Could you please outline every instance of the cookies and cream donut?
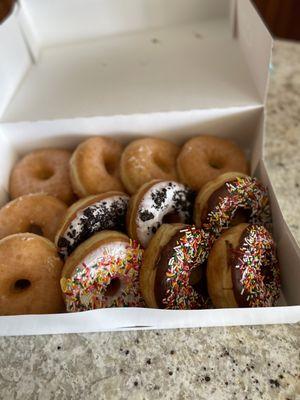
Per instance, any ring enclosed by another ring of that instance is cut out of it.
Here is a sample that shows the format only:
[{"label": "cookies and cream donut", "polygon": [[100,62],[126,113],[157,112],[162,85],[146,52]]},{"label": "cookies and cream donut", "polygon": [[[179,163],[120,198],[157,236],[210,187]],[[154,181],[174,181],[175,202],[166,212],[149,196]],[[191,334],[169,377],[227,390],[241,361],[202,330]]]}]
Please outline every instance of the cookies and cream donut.
[{"label": "cookies and cream donut", "polygon": [[180,181],[195,190],[200,190],[204,184],[227,172],[234,171],[244,173],[248,173],[248,164],[244,152],[234,143],[230,140],[213,136],[201,135],[188,140],[183,146],[177,159],[177,169]]},{"label": "cookies and cream donut", "polygon": [[154,308],[179,309],[192,309],[207,308],[209,303],[207,293],[204,261],[207,257],[206,239],[201,230],[182,224],[164,224],[158,230],[151,240],[148,247],[145,251],[143,264],[141,269],[140,278],[141,288],[142,294],[148,306]]},{"label": "cookies and cream donut", "polygon": [[69,175],[69,162],[71,155],[69,151],[61,149],[55,149],[49,148],[47,149],[36,150],[24,156],[13,168],[10,177],[9,189],[10,195],[13,199],[23,195],[35,193],[41,193],[51,195],[61,200],[67,204],[71,204],[74,200],[74,196]]},{"label": "cookies and cream donut", "polygon": [[61,286],[66,306],[68,312],[72,312],[111,307],[139,307],[145,305],[141,296],[139,284],[139,275],[143,252],[137,244],[133,242],[124,234],[114,231],[104,231],[96,234],[79,246],[71,255],[67,260],[63,269],[61,281]]},{"label": "cookies and cream donut", "polygon": [[143,185],[135,195],[131,198],[127,216],[127,229],[130,237],[139,241],[144,248],[147,246],[151,238],[163,223],[178,222],[187,223],[191,222],[193,202],[193,194],[191,190],[182,184],[172,181],[154,180]]},{"label": "cookies and cream donut", "polygon": [[169,180],[177,180],[176,163],[176,158],[179,152],[179,147],[172,142],[158,138],[144,138],[133,141],[127,146],[122,154],[120,168],[122,181],[128,193],[133,194],[144,184],[154,179]]},{"label": "cookies and cream donut", "polygon": [[67,211],[67,206],[60,200],[52,196],[41,194],[29,194],[17,198],[9,202],[0,209],[0,239],[15,233],[29,232],[39,234],[47,238],[52,241],[54,241],[55,235]]},{"label": "cookies and cream donut", "polygon": [[110,192],[92,196],[79,200],[70,207],[56,236],[55,242],[58,248],[59,253],[64,259],[73,252],[75,248],[95,233],[104,230],[124,230],[125,226],[125,220],[129,198],[127,194],[119,192]]},{"label": "cookies and cream donut", "polygon": [[261,225],[239,224],[223,233],[219,239],[215,242],[210,252],[208,260],[207,272],[208,290],[214,306],[219,307],[262,307],[275,305],[280,293],[280,278],[279,265],[276,253],[276,246],[271,234],[266,228]]},{"label": "cookies and cream donut", "polygon": [[63,263],[57,254],[55,245],[47,239],[30,233],[19,233],[5,237],[0,242],[0,315],[38,314],[63,312],[64,308],[64,304],[60,287],[60,279]]},{"label": "cookies and cream donut", "polygon": [[104,193],[110,191],[123,191],[123,186],[119,176],[119,166],[121,155],[123,148],[121,144],[112,138],[106,137],[93,137],[82,142],[75,150],[70,161],[71,182],[75,193],[81,198],[86,197],[90,195]]},{"label": "cookies and cream donut", "polygon": [[271,213],[267,188],[262,185],[256,178],[233,172],[222,175],[212,181],[207,183],[198,194],[195,201],[194,216],[195,223],[197,227],[202,227],[205,231],[209,232],[212,240],[216,239],[221,233],[225,229],[242,222],[247,222],[255,224],[263,224],[269,229],[271,225]]}]

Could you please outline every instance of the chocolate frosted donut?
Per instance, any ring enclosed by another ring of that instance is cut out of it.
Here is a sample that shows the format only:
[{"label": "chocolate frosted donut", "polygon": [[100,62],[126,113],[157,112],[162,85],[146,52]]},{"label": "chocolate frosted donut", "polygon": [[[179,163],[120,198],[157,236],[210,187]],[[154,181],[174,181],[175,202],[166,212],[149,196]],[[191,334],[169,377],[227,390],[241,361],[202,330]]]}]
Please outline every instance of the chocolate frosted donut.
[{"label": "chocolate frosted donut", "polygon": [[200,227],[209,233],[212,242],[219,237],[223,230],[242,222],[248,222],[254,224],[260,224],[264,225],[269,229],[271,225],[271,213],[267,188],[265,187],[255,178],[234,172],[225,174],[206,184],[198,194],[195,202],[194,217],[196,226]]},{"label": "chocolate frosted donut", "polygon": [[73,252],[76,247],[95,233],[104,230],[124,230],[125,226],[125,219],[129,198],[125,193],[117,192],[109,192],[107,193],[88,197],[78,201],[71,206],[68,210],[62,225],[57,233],[55,241],[60,255],[64,259]]},{"label": "chocolate frosted donut", "polygon": [[276,253],[276,246],[271,234],[266,228],[260,225],[240,224],[225,232],[215,243],[212,248],[208,259],[207,276],[209,293],[213,303],[217,307],[258,307],[273,306],[279,297],[280,291],[280,278],[279,265]]},{"label": "chocolate frosted donut", "polygon": [[143,247],[147,247],[150,240],[160,226],[164,223],[178,222],[185,223],[189,223],[191,219],[193,203],[193,192],[185,186],[179,183],[172,181],[153,180],[140,188],[136,195],[131,198],[127,216],[127,227],[129,235],[140,242]]},{"label": "chocolate frosted donut", "polygon": [[155,308],[180,309],[192,309],[207,308],[209,303],[206,285],[205,266],[204,260],[207,258],[206,238],[203,231],[181,224],[164,224],[159,229],[150,242],[144,254],[144,261],[141,270],[140,281],[142,294],[148,306]]}]

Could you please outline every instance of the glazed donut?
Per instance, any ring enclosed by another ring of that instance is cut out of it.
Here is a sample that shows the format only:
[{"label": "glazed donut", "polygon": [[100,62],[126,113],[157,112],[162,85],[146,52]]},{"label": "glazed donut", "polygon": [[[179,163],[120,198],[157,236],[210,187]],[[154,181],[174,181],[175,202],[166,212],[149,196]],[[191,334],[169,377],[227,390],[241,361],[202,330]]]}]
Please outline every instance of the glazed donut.
[{"label": "glazed donut", "polygon": [[[195,190],[200,190],[204,184],[216,178],[220,175],[227,172],[234,171],[244,173],[248,173],[248,164],[244,153],[239,147],[229,140],[216,137],[203,135],[191,139],[186,142],[182,148],[177,160],[177,169],[180,181]],[[198,170],[198,174],[194,172]]]},{"label": "glazed donut", "polygon": [[11,201],[0,209],[0,239],[15,233],[29,232],[39,234],[53,241],[58,228],[67,210],[67,205],[55,197],[41,194],[29,194],[17,198]]},{"label": "glazed donut", "polygon": [[279,266],[276,254],[276,247],[273,238],[267,229],[261,225],[239,224],[223,233],[221,237],[214,243],[208,258],[207,274],[208,290],[214,306],[222,308],[227,307],[256,307],[273,306],[279,297],[280,291],[280,277]]},{"label": "glazed donut", "polygon": [[57,233],[55,241],[60,256],[64,259],[72,253],[76,247],[97,232],[104,230],[124,230],[125,226],[125,219],[129,198],[127,194],[119,192],[109,192],[104,194],[90,196],[75,203],[69,208],[60,228]]},{"label": "glazed donut", "polygon": [[48,149],[36,150],[23,157],[14,167],[11,174],[9,188],[11,198],[16,198],[25,194],[40,193],[51,195],[58,198],[69,205],[72,202],[74,197],[69,176],[69,162],[71,155],[69,151],[58,149]]},{"label": "glazed donut", "polygon": [[63,265],[63,263],[58,256],[54,244],[47,239],[30,233],[18,233],[0,240],[0,274],[1,278],[0,283],[0,315],[38,314],[62,312],[64,309],[64,305],[59,282]]},{"label": "glazed donut", "polygon": [[129,236],[139,241],[144,248],[147,246],[151,238],[163,223],[179,222],[183,223],[187,223],[191,222],[193,202],[193,194],[191,190],[182,184],[172,181],[154,180],[143,185],[135,195],[131,198],[127,216],[127,228]]},{"label": "glazed donut", "polygon": [[61,286],[68,312],[74,312],[100,308],[115,307],[139,307],[144,305],[139,288],[139,272],[142,260],[142,256],[143,252],[136,243],[131,241],[126,235],[115,231],[103,231],[96,234],[79,246],[66,261],[62,274],[61,282]]},{"label": "glazed donut", "polygon": [[194,218],[196,226],[204,229],[209,235],[209,239],[212,243],[220,235],[223,230],[242,222],[248,222],[254,224],[261,224],[271,229],[271,213],[267,189],[255,178],[241,174],[233,173],[227,173],[206,184],[198,194],[195,201]]},{"label": "glazed donut", "polygon": [[155,138],[146,138],[132,141],[125,149],[121,158],[121,177],[126,189],[128,193],[133,194],[144,184],[154,179],[169,180],[177,180],[176,165],[176,158],[179,152],[179,147],[173,143],[166,140]]},{"label": "glazed donut", "polygon": [[119,164],[121,155],[123,148],[120,143],[111,138],[105,137],[93,137],[83,142],[78,146],[73,154],[70,162],[71,172],[71,180],[74,192],[81,198],[94,194],[98,194],[116,190],[117,191],[123,191],[123,186],[119,177]]},{"label": "glazed donut", "polygon": [[205,267],[204,259],[207,259],[206,249],[202,245],[204,240],[201,230],[182,224],[164,224],[158,230],[151,240],[144,254],[144,259],[140,275],[140,282],[142,294],[148,306],[154,308],[179,309],[192,309],[207,308],[209,303],[206,286]]}]

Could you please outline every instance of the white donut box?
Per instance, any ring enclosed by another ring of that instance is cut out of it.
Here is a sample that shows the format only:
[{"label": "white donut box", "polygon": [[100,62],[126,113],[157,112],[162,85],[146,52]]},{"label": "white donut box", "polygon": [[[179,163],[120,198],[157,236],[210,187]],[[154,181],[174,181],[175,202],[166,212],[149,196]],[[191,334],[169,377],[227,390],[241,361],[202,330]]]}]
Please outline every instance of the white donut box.
[{"label": "white donut box", "polygon": [[12,14],[0,27],[0,200],[3,205],[7,200],[8,180],[11,168],[18,158],[31,150],[43,147],[62,147],[72,149],[85,138],[95,135],[109,135],[125,143],[136,138],[150,135],[169,139],[180,144],[192,136],[205,133],[233,139],[246,150],[251,161],[251,171],[267,185],[270,193],[274,225],[274,233],[278,246],[282,280],[282,295],[278,307],[180,311],[128,308],[105,309],[71,314],[32,315],[0,317],[0,335],[21,335],[147,329],[287,323],[297,323],[300,319],[300,250],[283,217],[266,170],[263,151],[265,107],[272,43],[272,39],[249,0],[29,0],[19,0]]}]

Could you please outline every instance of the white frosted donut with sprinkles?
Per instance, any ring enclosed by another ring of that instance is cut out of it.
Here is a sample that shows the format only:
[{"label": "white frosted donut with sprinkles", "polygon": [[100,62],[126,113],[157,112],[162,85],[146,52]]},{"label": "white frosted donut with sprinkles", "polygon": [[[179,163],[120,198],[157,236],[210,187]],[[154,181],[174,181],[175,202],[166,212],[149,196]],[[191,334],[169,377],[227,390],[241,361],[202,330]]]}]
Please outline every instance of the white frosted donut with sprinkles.
[{"label": "white frosted donut with sprinkles", "polygon": [[63,259],[66,259],[75,249],[79,245],[90,237],[96,232],[104,230],[124,230],[125,226],[125,219],[129,198],[127,194],[120,192],[110,192],[102,194],[87,197],[76,202],[69,208],[62,224],[56,235],[55,242],[58,248],[58,252]]},{"label": "white frosted donut with sprinkles", "polygon": [[77,248],[74,252],[67,260],[62,273],[61,286],[66,306],[67,312],[73,312],[112,307],[140,307],[144,305],[139,286],[139,272],[142,261],[143,251],[136,243],[131,241],[127,236],[121,233],[113,231],[105,231],[96,234]]},{"label": "white frosted donut with sprinkles", "polygon": [[144,249],[159,227],[164,223],[190,223],[192,214],[193,202],[193,193],[189,188],[178,182],[172,181],[153,180],[140,188],[136,195],[132,197],[129,206],[127,217],[127,227],[129,235],[140,242]]}]

